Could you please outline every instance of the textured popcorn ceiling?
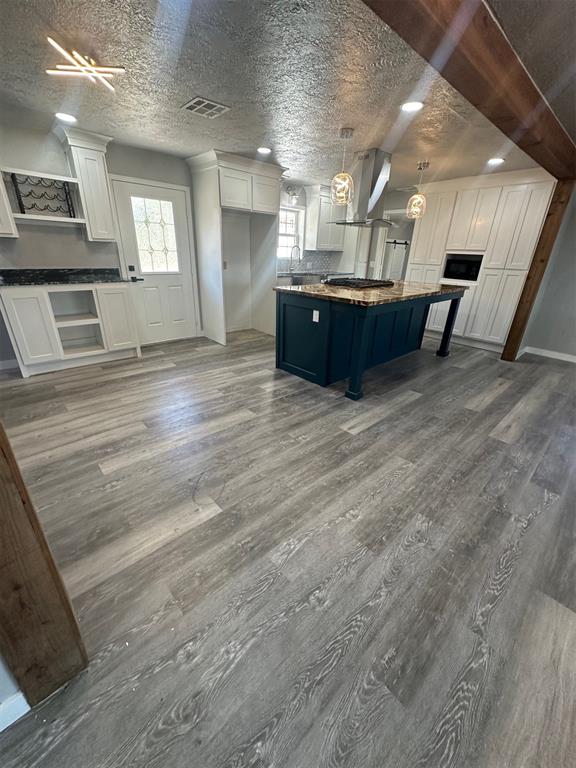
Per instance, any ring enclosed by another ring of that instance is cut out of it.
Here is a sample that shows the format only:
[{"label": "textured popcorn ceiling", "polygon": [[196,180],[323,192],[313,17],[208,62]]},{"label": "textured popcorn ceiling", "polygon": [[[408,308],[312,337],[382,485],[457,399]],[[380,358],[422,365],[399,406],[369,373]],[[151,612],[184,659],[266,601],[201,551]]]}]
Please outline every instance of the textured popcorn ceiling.
[{"label": "textured popcorn ceiling", "polygon": [[[393,153],[391,187],[414,183],[418,158],[430,158],[429,180],[484,173],[485,161],[493,155],[507,156],[506,170],[534,167],[534,162],[513,145],[371,12],[360,0],[97,0],[2,0],[2,24],[0,28],[0,106],[5,121],[49,128],[55,111],[76,113],[79,127],[107,134],[124,143],[189,156],[214,147],[251,156],[261,144],[275,149],[271,159],[289,168],[293,179],[326,182],[341,165],[342,144],[337,135],[343,124],[356,130],[348,151],[379,146]],[[93,56],[101,64],[123,64],[128,72],[116,81],[116,95],[92,84],[47,76],[43,70],[59,61],[58,54],[45,42],[48,33],[65,46]],[[206,120],[179,108],[196,95],[207,96],[232,108],[217,120]],[[403,101],[421,96],[426,109],[411,119],[398,110]]]},{"label": "textured popcorn ceiling", "polygon": [[570,135],[576,142],[576,0],[487,0],[503,29],[531,76]]}]

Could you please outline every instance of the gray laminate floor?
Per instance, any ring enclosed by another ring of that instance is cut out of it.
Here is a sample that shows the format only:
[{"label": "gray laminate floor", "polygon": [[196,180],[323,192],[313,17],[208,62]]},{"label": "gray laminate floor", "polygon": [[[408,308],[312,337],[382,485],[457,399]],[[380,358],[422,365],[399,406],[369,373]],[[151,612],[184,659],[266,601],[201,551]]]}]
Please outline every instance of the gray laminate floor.
[{"label": "gray laminate floor", "polygon": [[575,367],[532,357],[507,365],[494,354],[455,345],[447,361],[436,358],[431,347],[369,373],[363,402],[343,398],[344,384],[322,389],[274,369],[273,340],[255,332],[236,333],[227,349],[201,339],[147,350],[141,362],[131,361],[0,383],[1,411],[55,555],[74,600],[92,660],[88,670],[0,737],[2,768],[338,768],[448,768],[569,768],[576,756],[576,523],[574,469],[576,452]]}]

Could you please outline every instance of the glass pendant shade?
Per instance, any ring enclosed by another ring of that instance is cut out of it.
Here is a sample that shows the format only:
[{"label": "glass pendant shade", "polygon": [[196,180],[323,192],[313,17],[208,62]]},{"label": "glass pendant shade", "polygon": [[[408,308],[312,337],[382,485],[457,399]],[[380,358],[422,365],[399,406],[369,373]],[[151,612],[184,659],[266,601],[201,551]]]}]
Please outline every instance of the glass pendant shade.
[{"label": "glass pendant shade", "polygon": [[426,198],[424,194],[418,192],[411,196],[407,204],[406,213],[407,219],[418,219],[424,216],[426,209]]},{"label": "glass pendant shade", "polygon": [[347,206],[352,202],[354,195],[354,184],[352,176],[346,172],[340,172],[333,177],[330,190],[331,202],[336,205],[343,206]]}]

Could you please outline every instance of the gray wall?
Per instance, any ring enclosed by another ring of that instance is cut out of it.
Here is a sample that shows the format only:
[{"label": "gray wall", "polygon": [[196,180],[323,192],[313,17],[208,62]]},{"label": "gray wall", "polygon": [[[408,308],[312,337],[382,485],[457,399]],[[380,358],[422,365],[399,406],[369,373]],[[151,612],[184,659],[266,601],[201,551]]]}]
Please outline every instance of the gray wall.
[{"label": "gray wall", "polygon": [[522,343],[522,347],[528,346],[569,355],[576,356],[576,193],[573,194],[554,248]]},{"label": "gray wall", "polygon": [[183,158],[158,152],[133,147],[112,142],[108,145],[106,158],[108,169],[110,174],[126,176],[188,187],[192,184],[188,166]]}]

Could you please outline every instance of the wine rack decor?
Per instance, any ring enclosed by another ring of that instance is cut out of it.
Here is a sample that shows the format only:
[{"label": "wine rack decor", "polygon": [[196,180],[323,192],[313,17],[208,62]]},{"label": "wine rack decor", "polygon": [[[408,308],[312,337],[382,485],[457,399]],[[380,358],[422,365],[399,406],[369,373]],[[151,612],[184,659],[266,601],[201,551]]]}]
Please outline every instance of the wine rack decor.
[{"label": "wine rack decor", "polygon": [[74,219],[76,216],[72,197],[69,182],[37,176],[20,174],[12,172],[9,175],[20,214],[29,214],[37,216],[46,216],[68,218]]}]

